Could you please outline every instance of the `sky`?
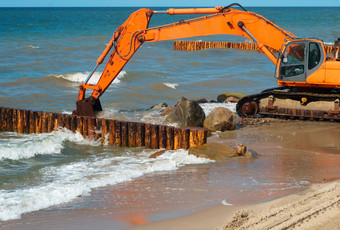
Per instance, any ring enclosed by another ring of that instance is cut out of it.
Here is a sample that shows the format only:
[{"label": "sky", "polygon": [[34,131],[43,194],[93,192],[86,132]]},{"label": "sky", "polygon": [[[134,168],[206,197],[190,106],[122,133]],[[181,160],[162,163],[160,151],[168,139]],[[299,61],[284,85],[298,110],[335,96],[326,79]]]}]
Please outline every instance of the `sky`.
[{"label": "sky", "polygon": [[286,0],[282,1],[264,0],[235,0],[231,1],[225,0],[170,0],[165,1],[163,0],[0,0],[0,7],[93,7],[97,6],[106,7],[104,6],[113,7],[125,6],[138,7],[148,7],[152,6],[157,7],[157,6],[168,7],[184,7],[189,6],[193,7],[214,6],[226,6],[232,3],[236,2],[242,5],[247,6],[336,6],[340,7],[340,0],[327,0],[323,1],[317,0]]}]

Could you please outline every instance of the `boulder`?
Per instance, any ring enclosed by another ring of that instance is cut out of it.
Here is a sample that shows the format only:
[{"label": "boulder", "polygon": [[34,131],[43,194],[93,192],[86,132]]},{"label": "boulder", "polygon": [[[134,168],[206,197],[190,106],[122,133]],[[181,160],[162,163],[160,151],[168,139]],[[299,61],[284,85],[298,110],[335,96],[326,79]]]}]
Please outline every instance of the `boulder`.
[{"label": "boulder", "polygon": [[175,107],[167,117],[165,121],[171,123],[176,123],[181,127],[186,127],[191,126],[198,127],[202,127],[205,118],[205,114],[203,110],[196,101],[185,99],[187,98],[181,97]]},{"label": "boulder", "polygon": [[239,92],[232,92],[230,93],[223,93],[219,95],[218,94],[217,101],[220,102],[224,102],[228,101],[233,102],[237,101],[236,102],[243,97],[247,95]]},{"label": "boulder", "polygon": [[168,107],[160,111],[160,115],[163,116],[169,115],[174,108],[173,106],[168,106]]},{"label": "boulder", "polygon": [[234,157],[239,156],[237,153],[236,149],[232,147],[216,143],[206,143],[206,144],[199,146],[194,147],[189,149],[189,153],[198,157],[205,158],[213,160],[220,160]]},{"label": "boulder", "polygon": [[227,130],[234,130],[236,127],[236,118],[235,114],[228,109],[223,107],[216,107],[218,108],[214,108],[204,121],[203,126],[205,128],[212,132],[218,131],[222,131],[223,132]]}]

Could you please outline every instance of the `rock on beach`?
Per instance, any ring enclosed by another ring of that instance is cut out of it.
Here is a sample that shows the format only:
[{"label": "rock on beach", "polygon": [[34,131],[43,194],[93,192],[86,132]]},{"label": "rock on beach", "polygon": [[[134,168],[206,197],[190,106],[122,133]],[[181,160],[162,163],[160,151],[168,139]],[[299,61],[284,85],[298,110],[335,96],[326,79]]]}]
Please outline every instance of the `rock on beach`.
[{"label": "rock on beach", "polygon": [[181,127],[188,127],[192,126],[197,127],[202,127],[205,118],[205,114],[203,110],[196,101],[185,99],[187,98],[181,97],[175,107],[166,118],[166,122],[171,123],[176,123]]}]

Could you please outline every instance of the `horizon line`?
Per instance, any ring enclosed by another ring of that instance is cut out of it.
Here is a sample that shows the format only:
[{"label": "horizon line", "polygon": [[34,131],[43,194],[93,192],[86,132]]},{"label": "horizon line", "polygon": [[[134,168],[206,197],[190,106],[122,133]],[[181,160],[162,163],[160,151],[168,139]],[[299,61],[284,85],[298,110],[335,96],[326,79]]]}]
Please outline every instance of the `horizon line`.
[{"label": "horizon line", "polygon": [[[109,7],[119,7],[124,8],[128,7],[137,8],[154,7],[158,7],[167,8],[169,7],[172,8],[176,7],[181,8],[187,7],[194,8],[200,8],[213,7],[211,6],[198,6],[200,7],[194,6],[0,6],[0,8],[81,8],[79,7],[84,8],[96,7],[100,8]],[[244,5],[244,7],[310,7],[317,8],[336,7],[340,7],[340,6],[297,6],[254,6],[250,5],[248,6]]]}]

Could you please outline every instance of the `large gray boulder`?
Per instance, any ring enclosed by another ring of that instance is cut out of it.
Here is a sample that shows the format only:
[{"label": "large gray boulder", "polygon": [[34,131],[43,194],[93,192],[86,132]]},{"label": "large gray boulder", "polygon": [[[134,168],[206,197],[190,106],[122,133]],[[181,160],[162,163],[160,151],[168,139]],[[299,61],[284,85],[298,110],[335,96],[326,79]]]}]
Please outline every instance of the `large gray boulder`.
[{"label": "large gray boulder", "polygon": [[203,127],[207,129],[212,132],[218,131],[222,131],[223,132],[227,130],[234,130],[236,127],[236,118],[235,114],[228,109],[223,107],[218,107],[214,109],[211,112],[204,121]]},{"label": "large gray boulder", "polygon": [[185,99],[187,98],[181,97],[175,107],[167,117],[165,121],[171,123],[176,123],[181,127],[195,126],[196,127],[202,127],[205,118],[205,114],[203,110],[196,101]]}]

